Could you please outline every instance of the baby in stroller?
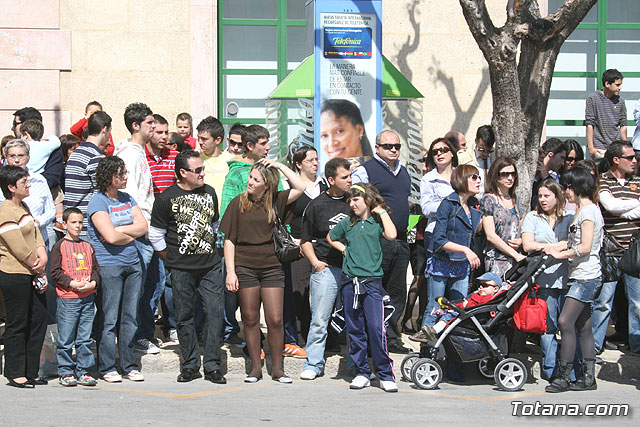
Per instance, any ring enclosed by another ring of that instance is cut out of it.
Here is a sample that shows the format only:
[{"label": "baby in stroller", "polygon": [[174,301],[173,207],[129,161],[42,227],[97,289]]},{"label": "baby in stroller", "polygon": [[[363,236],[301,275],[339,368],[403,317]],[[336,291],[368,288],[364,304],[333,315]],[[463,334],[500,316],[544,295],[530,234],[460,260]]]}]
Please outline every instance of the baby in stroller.
[{"label": "baby in stroller", "polygon": [[[461,301],[454,303],[459,307],[464,308],[468,308],[487,303],[493,299],[498,293],[502,287],[503,283],[500,277],[494,273],[485,273],[477,278],[478,284],[478,290],[472,293],[466,298]],[[439,318],[438,322],[433,326],[422,326],[421,330],[408,338],[416,342],[423,342],[434,341],[439,333],[443,331],[449,322],[459,315],[455,310],[446,310],[440,309],[435,313]]]}]

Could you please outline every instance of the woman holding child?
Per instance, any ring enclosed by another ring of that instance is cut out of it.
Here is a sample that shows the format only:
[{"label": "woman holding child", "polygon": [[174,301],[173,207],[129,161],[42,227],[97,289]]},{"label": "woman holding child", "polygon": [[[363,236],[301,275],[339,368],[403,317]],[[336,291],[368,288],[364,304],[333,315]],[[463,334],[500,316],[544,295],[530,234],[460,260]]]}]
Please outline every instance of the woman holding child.
[{"label": "woman holding child", "polygon": [[[115,156],[109,156],[100,160],[96,172],[96,181],[99,191],[90,201],[87,209],[88,223],[88,237],[94,248],[97,260],[100,266],[101,285],[99,289],[98,308],[98,369],[106,382],[119,382],[123,379],[116,369],[116,334],[121,371],[131,381],[140,381],[144,379],[137,364],[134,349],[134,338],[137,327],[137,310],[142,284],[142,272],[139,258],[134,241],[147,233],[148,228],[147,223],[136,201],[125,192],[119,191],[125,188],[127,181],[127,171],[123,160]],[[119,331],[115,333],[119,320]]]},{"label": "woman holding child", "polygon": [[47,381],[38,377],[40,355],[46,331],[47,321],[46,299],[43,293],[48,285],[45,269],[47,262],[47,255],[43,239],[36,222],[24,201],[29,195],[30,184],[28,170],[18,166],[5,166],[0,169],[0,187],[5,198],[0,207],[0,286],[6,307],[6,318],[4,338],[4,353],[5,361],[4,374],[10,386],[21,388],[32,388],[36,385],[46,385]]},{"label": "woman holding child", "polygon": [[[538,190],[538,203],[535,210],[528,213],[525,217],[522,227],[522,241],[523,249],[527,252],[541,251],[550,248],[566,248],[569,231],[569,227],[573,220],[573,214],[565,211],[565,199],[563,195],[561,186],[553,179],[547,179],[540,186]],[[543,354],[541,372],[542,377],[550,381],[554,377],[558,350],[558,343],[556,337],[558,326],[558,317],[561,311],[568,288],[568,260],[556,260],[547,267],[537,278],[537,282],[540,286],[539,296],[547,302],[547,332],[541,335],[540,343]]]}]

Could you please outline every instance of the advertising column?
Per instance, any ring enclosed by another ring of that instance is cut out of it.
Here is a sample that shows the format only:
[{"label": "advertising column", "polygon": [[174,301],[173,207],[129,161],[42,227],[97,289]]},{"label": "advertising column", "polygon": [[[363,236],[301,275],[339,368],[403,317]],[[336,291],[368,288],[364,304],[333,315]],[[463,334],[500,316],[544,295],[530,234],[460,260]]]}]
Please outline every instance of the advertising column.
[{"label": "advertising column", "polygon": [[374,1],[344,0],[315,1],[315,118],[315,145],[319,153],[321,169],[328,159],[335,157],[351,158],[354,162],[363,162],[372,157],[374,151],[375,137],[381,130],[382,122],[381,112],[382,74],[381,37],[381,0]]}]

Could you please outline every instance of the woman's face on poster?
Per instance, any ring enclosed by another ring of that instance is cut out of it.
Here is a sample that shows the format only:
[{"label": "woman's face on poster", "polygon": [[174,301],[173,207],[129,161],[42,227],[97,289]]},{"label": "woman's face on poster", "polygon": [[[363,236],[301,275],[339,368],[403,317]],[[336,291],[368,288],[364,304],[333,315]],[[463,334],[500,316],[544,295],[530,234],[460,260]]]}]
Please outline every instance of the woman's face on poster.
[{"label": "woman's face on poster", "polygon": [[362,157],[361,139],[364,132],[363,126],[359,124],[355,125],[345,116],[337,116],[331,111],[327,110],[321,114],[321,130],[320,135],[322,150],[327,154],[329,158],[340,157],[346,158],[357,157]]}]

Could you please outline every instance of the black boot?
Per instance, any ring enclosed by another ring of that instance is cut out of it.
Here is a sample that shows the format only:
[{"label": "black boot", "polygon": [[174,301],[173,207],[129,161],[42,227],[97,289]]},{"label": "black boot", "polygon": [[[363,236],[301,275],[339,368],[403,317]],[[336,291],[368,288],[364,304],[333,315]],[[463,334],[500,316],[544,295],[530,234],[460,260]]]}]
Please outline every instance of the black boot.
[{"label": "black boot", "polygon": [[597,386],[595,378],[595,359],[584,359],[581,361],[582,373],[582,378],[569,386],[571,391],[597,390]]},{"label": "black boot", "polygon": [[568,391],[570,387],[570,374],[573,368],[573,363],[568,362],[563,360],[558,360],[558,371],[556,376],[551,383],[551,384],[545,387],[545,392],[556,393]]}]

